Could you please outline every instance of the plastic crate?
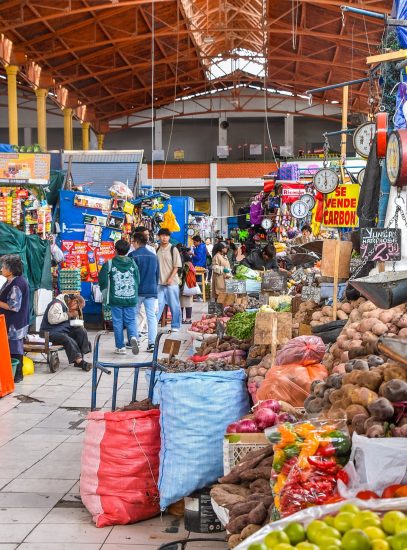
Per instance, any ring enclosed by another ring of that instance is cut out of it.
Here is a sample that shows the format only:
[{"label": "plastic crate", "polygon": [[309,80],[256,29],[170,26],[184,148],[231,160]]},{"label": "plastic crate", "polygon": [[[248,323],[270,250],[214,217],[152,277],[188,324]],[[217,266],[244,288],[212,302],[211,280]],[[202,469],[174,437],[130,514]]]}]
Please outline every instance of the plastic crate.
[{"label": "plastic crate", "polygon": [[263,433],[256,433],[254,434],[244,433],[242,434],[228,434],[224,436],[223,451],[224,475],[227,475],[235,465],[236,465],[250,452],[259,450],[271,444]]}]

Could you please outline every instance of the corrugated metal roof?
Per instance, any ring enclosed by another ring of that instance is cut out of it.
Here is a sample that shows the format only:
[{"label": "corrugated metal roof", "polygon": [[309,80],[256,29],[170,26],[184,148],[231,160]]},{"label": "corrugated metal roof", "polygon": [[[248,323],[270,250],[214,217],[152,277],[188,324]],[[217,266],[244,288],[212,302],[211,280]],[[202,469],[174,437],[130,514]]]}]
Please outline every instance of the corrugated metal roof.
[{"label": "corrugated metal roof", "polygon": [[69,159],[72,158],[71,171],[74,185],[88,185],[91,181],[90,191],[99,194],[108,194],[108,190],[114,181],[128,182],[129,187],[133,189],[137,181],[143,156],[143,150],[136,150],[132,151],[65,151],[63,154],[63,169],[68,169]]}]

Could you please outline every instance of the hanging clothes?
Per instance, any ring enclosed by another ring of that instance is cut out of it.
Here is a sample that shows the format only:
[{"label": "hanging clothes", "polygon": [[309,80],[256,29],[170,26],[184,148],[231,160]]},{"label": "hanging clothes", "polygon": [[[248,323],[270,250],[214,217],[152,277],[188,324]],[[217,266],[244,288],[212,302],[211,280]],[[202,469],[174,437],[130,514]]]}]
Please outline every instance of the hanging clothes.
[{"label": "hanging clothes", "polygon": [[380,191],[381,171],[380,163],[377,154],[376,142],[377,140],[375,136],[372,144],[366,166],[365,174],[361,188],[359,198],[357,210],[357,214],[359,218],[359,227],[376,227],[376,219],[378,216]]}]

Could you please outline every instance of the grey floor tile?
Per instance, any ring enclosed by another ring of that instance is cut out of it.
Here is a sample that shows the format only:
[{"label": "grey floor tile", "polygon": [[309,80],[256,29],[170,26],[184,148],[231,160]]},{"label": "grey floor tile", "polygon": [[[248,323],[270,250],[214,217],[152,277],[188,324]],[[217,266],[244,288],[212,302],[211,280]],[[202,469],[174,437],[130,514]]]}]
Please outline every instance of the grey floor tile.
[{"label": "grey floor tile", "polygon": [[0,507],[7,508],[45,508],[50,510],[62,498],[63,494],[23,493],[12,493],[0,492]]},{"label": "grey floor tile", "polygon": [[44,524],[79,524],[93,524],[92,517],[88,511],[84,508],[62,508],[57,507],[59,508],[55,508],[49,512],[43,521]]},{"label": "grey floor tile", "polygon": [[43,523],[38,526],[30,533],[25,542],[38,543],[75,543],[75,545],[79,543],[98,543],[102,544],[106,539],[111,529],[112,528],[96,528],[92,525],[68,524],[45,524]]},{"label": "grey floor tile", "polygon": [[0,540],[4,543],[21,543],[27,536],[35,527],[35,524],[13,523],[15,524],[0,524]]},{"label": "grey floor tile", "polygon": [[73,480],[49,479],[31,479],[27,478],[23,479],[17,478],[10,482],[3,488],[2,492],[17,493],[44,493],[48,494],[57,493],[58,495],[68,493],[73,486]]},{"label": "grey floor tile", "polygon": [[[102,544],[98,543],[94,544],[79,543],[75,543],[74,546],[70,543],[43,543],[45,542],[37,543],[25,543],[25,542],[19,546],[17,550],[100,550]],[[3,550],[1,544],[0,546],[0,550]]]},{"label": "grey floor tile", "polygon": [[50,509],[44,508],[33,508],[29,507],[13,508],[9,507],[7,508],[0,508],[0,524],[9,524],[20,523],[27,524],[27,520],[38,525],[48,513]]}]

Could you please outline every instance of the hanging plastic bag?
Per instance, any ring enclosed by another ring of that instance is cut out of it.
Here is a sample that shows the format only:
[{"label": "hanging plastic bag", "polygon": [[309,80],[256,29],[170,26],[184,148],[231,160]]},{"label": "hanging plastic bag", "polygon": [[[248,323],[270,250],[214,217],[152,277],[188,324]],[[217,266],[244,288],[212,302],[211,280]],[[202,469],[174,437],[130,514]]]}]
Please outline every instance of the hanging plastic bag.
[{"label": "hanging plastic bag", "polygon": [[160,437],[159,409],[140,411],[93,412],[89,414],[81,460],[80,494],[83,503],[92,515],[97,527],[133,523],[153,517],[159,513],[159,498],[157,485],[159,465]]},{"label": "hanging plastic bag", "polygon": [[327,369],[321,364],[316,363],[311,365],[306,366],[299,364],[291,364],[271,367],[257,392],[257,400],[273,399],[285,401],[295,407],[303,407],[305,400],[310,393],[311,383],[315,380],[324,380],[328,375]]},{"label": "hanging plastic bag", "polygon": [[326,346],[320,337],[316,336],[299,336],[289,341],[278,353],[276,357],[275,365],[283,365],[297,363],[297,364],[308,365],[322,361],[326,351]]},{"label": "hanging plastic bag", "polygon": [[180,227],[172,210],[172,205],[170,204],[169,203],[167,211],[164,213],[163,217],[163,221],[161,224],[161,228],[165,228],[169,230],[171,232],[176,232],[180,231]]},{"label": "hanging plastic bag", "polygon": [[125,199],[129,198],[133,198],[133,193],[129,187],[125,183],[118,181],[114,181],[112,185],[109,189],[109,192],[112,197],[125,198]]}]

